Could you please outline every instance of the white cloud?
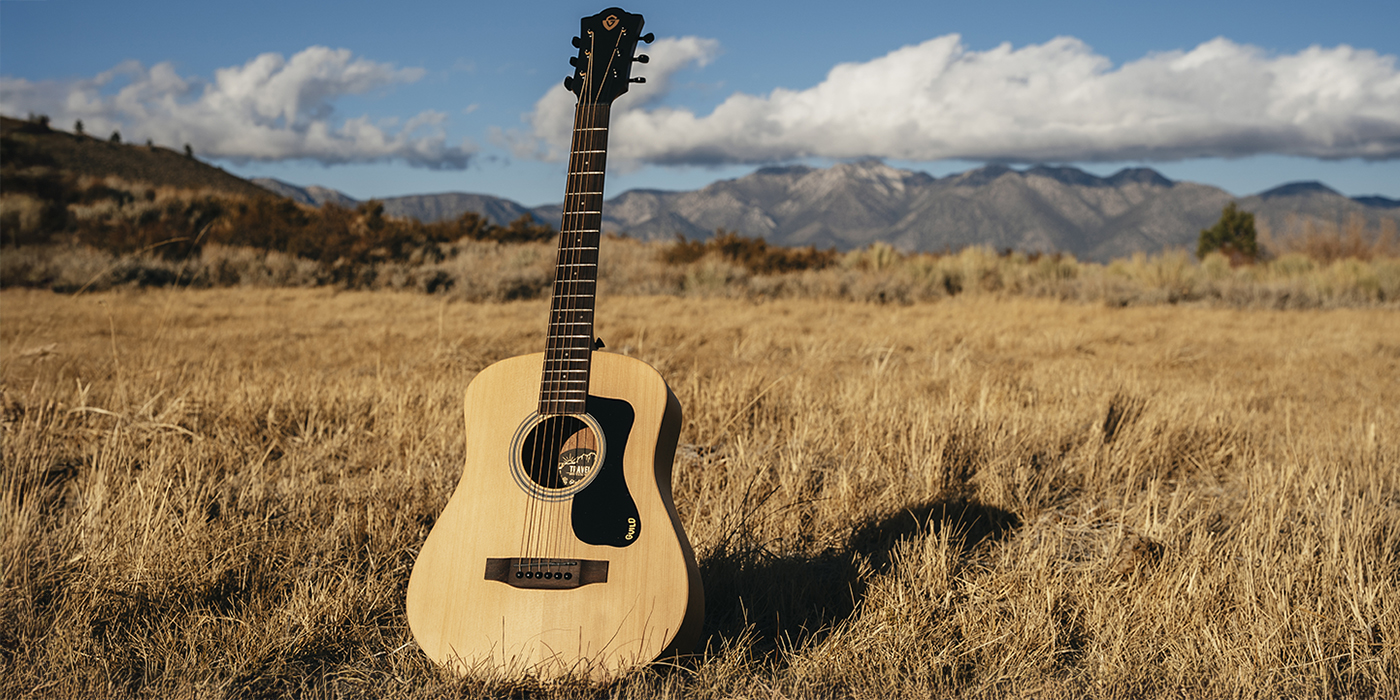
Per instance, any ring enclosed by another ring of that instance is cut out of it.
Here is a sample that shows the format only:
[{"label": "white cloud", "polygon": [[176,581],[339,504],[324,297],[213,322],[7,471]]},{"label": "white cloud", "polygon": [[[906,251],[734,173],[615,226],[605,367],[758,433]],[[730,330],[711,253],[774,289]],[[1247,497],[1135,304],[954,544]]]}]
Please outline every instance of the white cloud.
[{"label": "white cloud", "polygon": [[[617,105],[633,110],[643,109],[664,97],[672,88],[671,80],[675,73],[691,64],[703,67],[713,60],[720,47],[716,40],[696,37],[660,38],[639,52],[649,56],[649,63],[633,65],[632,75],[647,79],[646,85],[631,88]],[[496,130],[493,137],[511,147],[517,156],[554,160],[564,158],[569,151],[576,99],[573,93],[556,86],[539,99],[528,118],[531,128],[531,135]],[[614,124],[619,113],[614,111]]]},{"label": "white cloud", "polygon": [[[913,160],[964,159],[1014,162],[1160,160],[1278,154],[1320,158],[1400,158],[1400,79],[1395,57],[1349,47],[1314,47],[1289,55],[1275,55],[1219,37],[1188,51],[1160,52],[1118,67],[1076,38],[1062,37],[1017,49],[1005,44],[986,51],[969,51],[954,34],[899,49],[868,62],[836,65],[819,85],[803,90],[777,89],[764,96],[736,93],[703,117],[687,109],[653,106],[670,84],[664,77],[645,86],[652,97],[647,103],[615,105],[611,143],[612,157],[662,164],[760,163],[815,156],[841,158],[873,156]],[[530,121],[538,154],[556,158],[567,145],[572,101],[559,90],[540,100]],[[677,52],[662,76],[668,76],[691,61],[702,65],[719,47],[709,41],[704,51]]]},{"label": "white cloud", "polygon": [[0,111],[12,114],[46,113],[63,129],[81,118],[88,132],[100,136],[118,129],[129,142],[150,139],[166,145],[190,143],[201,156],[230,159],[236,162],[308,159],[325,164],[401,160],[418,167],[462,169],[476,151],[470,144],[449,147],[441,125],[446,115],[431,110],[414,116],[395,131],[396,119],[375,125],[366,117],[347,119],[338,126],[332,124],[333,103],[339,98],[418,80],[425,74],[421,68],[403,68],[354,57],[349,50],[312,46],[287,59],[276,53],[261,54],[243,65],[218,69],[212,81],[179,76],[168,62],[148,68],[131,60],[87,80],[31,82],[20,78],[0,77]]}]

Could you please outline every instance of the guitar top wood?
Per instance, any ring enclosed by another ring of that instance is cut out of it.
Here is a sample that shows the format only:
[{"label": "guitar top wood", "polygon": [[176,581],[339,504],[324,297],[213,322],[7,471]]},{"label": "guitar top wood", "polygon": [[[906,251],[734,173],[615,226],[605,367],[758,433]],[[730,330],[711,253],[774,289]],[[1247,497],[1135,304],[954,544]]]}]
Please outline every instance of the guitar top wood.
[{"label": "guitar top wood", "polygon": [[[548,678],[569,674],[608,677],[675,651],[689,649],[698,638],[703,611],[703,595],[694,558],[671,499],[671,467],[681,419],[679,403],[656,371],[641,361],[612,353],[594,352],[589,399],[623,401],[634,413],[621,461],[627,492],[635,506],[640,533],[623,546],[592,545],[577,540],[571,530],[573,499],[546,504],[525,494],[508,463],[524,418],[535,412],[543,354],[512,358],[487,367],[471,384],[466,393],[467,462],[459,485],[425,543],[411,576],[407,604],[408,620],[419,645],[428,656],[461,672],[527,674]],[[520,556],[523,523],[531,522],[561,548],[548,554],[559,563],[581,560],[607,563],[606,581],[567,588],[526,588],[487,578],[487,560]]]}]

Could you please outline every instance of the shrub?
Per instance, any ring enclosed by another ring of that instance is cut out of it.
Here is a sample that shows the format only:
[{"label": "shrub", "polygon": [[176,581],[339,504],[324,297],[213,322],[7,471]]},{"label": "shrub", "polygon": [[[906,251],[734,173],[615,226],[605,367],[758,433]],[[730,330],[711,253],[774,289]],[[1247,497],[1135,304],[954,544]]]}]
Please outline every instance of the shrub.
[{"label": "shrub", "polygon": [[1201,230],[1197,250],[1197,258],[1204,259],[1210,252],[1219,251],[1229,259],[1232,265],[1254,262],[1258,255],[1257,236],[1253,214],[1239,210],[1233,201],[1223,209],[1221,217],[1213,227]]},{"label": "shrub", "polygon": [[661,251],[661,257],[664,262],[673,265],[687,264],[712,253],[725,260],[743,267],[751,274],[767,275],[810,270],[819,270],[834,264],[839,257],[835,248],[819,251],[811,246],[800,248],[770,247],[764,239],[743,237],[736,232],[717,229],[715,236],[704,243],[688,241],[684,236],[678,236],[677,241]]}]

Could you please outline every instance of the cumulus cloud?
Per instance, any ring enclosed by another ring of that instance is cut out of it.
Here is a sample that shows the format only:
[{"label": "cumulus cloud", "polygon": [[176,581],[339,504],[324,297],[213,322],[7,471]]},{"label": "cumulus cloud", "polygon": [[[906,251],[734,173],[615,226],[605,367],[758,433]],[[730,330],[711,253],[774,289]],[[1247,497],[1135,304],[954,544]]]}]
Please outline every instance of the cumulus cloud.
[{"label": "cumulus cloud", "polygon": [[[1275,55],[1219,37],[1188,51],[1156,53],[1118,67],[1076,38],[1062,37],[1017,49],[1005,44],[986,51],[969,50],[955,33],[899,49],[869,62],[836,65],[819,85],[803,90],[777,89],[764,96],[735,93],[705,116],[679,108],[622,102],[614,107],[611,156],[659,164],[762,163],[808,157],[846,158],[872,156],[914,160],[961,159],[1004,162],[1161,160],[1277,154],[1332,159],[1357,157],[1374,160],[1400,158],[1400,77],[1394,56],[1348,47],[1312,47],[1294,54]],[[553,156],[567,140],[570,121],[559,117],[560,99],[552,94],[541,100],[531,118],[534,138]],[[704,52],[677,55],[672,74],[687,62],[702,63],[719,48],[710,42]],[[655,83],[645,87],[659,97]]]},{"label": "cumulus cloud", "polygon": [[[719,53],[719,42],[713,39],[687,36],[658,39],[642,51],[651,58],[647,64],[634,64],[632,75],[646,78],[647,83],[639,88],[635,86],[620,100],[614,103],[614,124],[621,106],[632,111],[643,110],[659,101],[673,89],[672,81],[674,74],[692,64],[703,68]],[[554,160],[564,158],[569,151],[576,99],[574,94],[561,88],[551,90],[539,99],[529,117],[531,134],[497,131],[495,137],[510,146],[517,156]]]},{"label": "cumulus cloud", "polygon": [[332,123],[334,101],[343,96],[361,94],[422,78],[422,68],[401,68],[352,56],[349,50],[312,46],[287,59],[276,53],[261,54],[243,65],[218,69],[212,81],[179,76],[169,62],[148,67],[131,60],[89,79],[62,82],[0,77],[0,110],[10,114],[45,113],[64,128],[81,118],[88,132],[99,136],[118,129],[128,141],[151,139],[162,144],[191,144],[202,155],[240,162],[309,159],[325,164],[401,160],[418,167],[464,169],[476,149],[468,144],[448,146],[441,124],[447,115],[431,110],[399,123],[395,119],[374,123],[366,117],[346,119],[337,126]]}]

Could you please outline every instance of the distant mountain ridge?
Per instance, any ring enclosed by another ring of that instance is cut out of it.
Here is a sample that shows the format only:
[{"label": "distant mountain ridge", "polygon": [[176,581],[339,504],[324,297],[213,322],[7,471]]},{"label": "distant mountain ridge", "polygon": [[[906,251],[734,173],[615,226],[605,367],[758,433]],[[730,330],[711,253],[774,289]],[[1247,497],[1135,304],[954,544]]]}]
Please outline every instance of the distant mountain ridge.
[{"label": "distant mountain ridge", "polygon": [[[482,215],[493,224],[505,225],[523,216],[533,216],[532,210],[510,200],[489,195],[450,192],[446,193],[379,198],[386,215],[415,218],[424,222],[430,222],[455,219],[469,211]],[[317,186],[299,186],[272,178],[253,178],[251,181],[275,193],[305,204],[316,206],[332,203],[349,208],[357,206],[360,201],[338,190]]]},{"label": "distant mountain ridge", "polygon": [[[905,250],[942,251],[977,245],[1033,251],[1064,251],[1086,260],[1103,260],[1172,247],[1194,248],[1200,230],[1215,223],[1226,203],[1234,201],[1276,232],[1285,232],[1305,218],[1338,223],[1357,215],[1371,227],[1386,219],[1400,222],[1400,202],[1377,196],[1351,199],[1318,182],[1289,183],[1242,199],[1214,186],[1168,179],[1150,168],[1128,168],[1103,178],[1073,167],[1040,165],[1021,170],[993,164],[938,179],[924,172],[897,169],[874,159],[820,168],[799,165],[762,168],[740,178],[718,181],[695,191],[629,190],[605,202],[603,227],[648,240],[669,240],[678,234],[703,241],[721,228],[765,239],[776,245],[831,247],[848,251],[880,240]],[[507,199],[480,194],[444,193],[382,199],[386,213],[429,221],[451,219],[473,210],[500,226],[525,214],[556,226],[562,217],[562,204],[528,208]],[[303,202],[320,204],[331,200],[351,207],[356,201],[337,191],[275,182],[263,186]]]},{"label": "distant mountain ridge", "polygon": [[[718,181],[695,191],[629,190],[605,202],[603,227],[644,239],[669,240],[678,234],[702,241],[721,228],[786,246],[810,245],[850,250],[881,240],[905,250],[942,251],[977,245],[1033,251],[1065,251],[1085,260],[1104,260],[1171,247],[1194,248],[1199,231],[1215,222],[1225,204],[1234,200],[1277,234],[1297,233],[1308,220],[1340,225],[1355,218],[1373,230],[1383,222],[1400,227],[1400,201],[1377,195],[1349,198],[1318,182],[1292,182],[1240,199],[1209,185],[1173,181],[1148,168],[1128,168],[1103,178],[1072,167],[1039,165],[1023,170],[991,165],[943,177],[894,168],[874,159],[818,168],[799,165],[762,168],[740,178]],[[128,181],[249,196],[284,196],[305,204],[354,207],[360,202],[344,193],[320,186],[299,186],[266,177],[250,181],[170,149],[113,142],[52,129],[46,123],[2,117],[0,133],[6,177],[24,167],[49,168],[79,176],[118,177]],[[562,217],[561,204],[530,208],[490,194],[448,193],[383,198],[386,214],[428,221],[453,219],[470,210],[501,226],[527,215],[557,227]]]},{"label": "distant mountain ridge", "polygon": [[274,193],[294,200],[300,203],[316,206],[321,206],[327,203],[333,203],[347,208],[356,206],[359,202],[354,198],[340,191],[315,185],[301,187],[272,178],[251,178],[250,181]]}]

